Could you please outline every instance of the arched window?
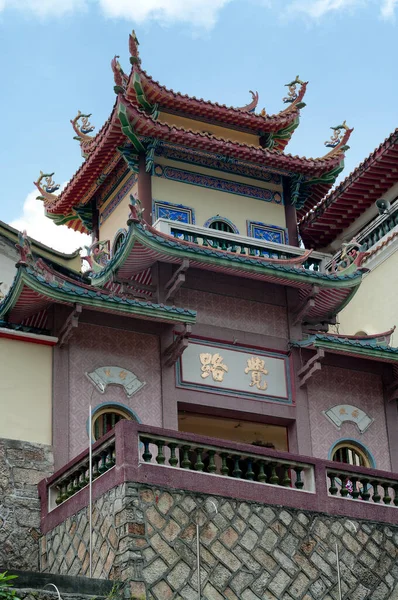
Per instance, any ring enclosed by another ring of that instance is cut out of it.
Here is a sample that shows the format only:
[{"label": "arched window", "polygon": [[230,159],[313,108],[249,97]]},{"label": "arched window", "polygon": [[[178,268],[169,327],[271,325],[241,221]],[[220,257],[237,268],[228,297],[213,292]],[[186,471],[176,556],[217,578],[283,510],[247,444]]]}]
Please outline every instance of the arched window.
[{"label": "arched window", "polygon": [[239,234],[239,231],[235,225],[228,219],[219,215],[210,218],[204,223],[204,227],[206,227],[222,232]]},{"label": "arched window", "polygon": [[92,419],[92,432],[93,440],[96,441],[113,429],[118,422],[123,419],[132,420],[135,418],[128,411],[113,405],[108,406],[103,406],[94,413]]},{"label": "arched window", "polygon": [[335,446],[332,453],[332,460],[338,462],[347,464],[355,466],[370,467],[371,466],[369,457],[366,451],[358,444],[353,443],[349,441],[342,441]]},{"label": "arched window", "polygon": [[221,220],[217,220],[212,222],[209,227],[218,231],[226,232],[230,233],[234,233],[234,232],[231,226],[227,223]]},{"label": "arched window", "polygon": [[125,229],[121,229],[115,235],[112,247],[112,256],[114,256],[123,244],[126,237],[126,231]]}]

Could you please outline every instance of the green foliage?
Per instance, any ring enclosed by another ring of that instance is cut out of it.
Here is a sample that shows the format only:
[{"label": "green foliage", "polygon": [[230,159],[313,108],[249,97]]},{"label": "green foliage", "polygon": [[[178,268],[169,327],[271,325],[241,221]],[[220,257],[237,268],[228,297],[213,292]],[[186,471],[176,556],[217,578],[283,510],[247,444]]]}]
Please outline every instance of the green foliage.
[{"label": "green foliage", "polygon": [[21,600],[16,596],[16,592],[12,588],[13,583],[10,582],[18,577],[15,575],[7,575],[7,571],[3,572],[5,573],[0,573],[0,600]]}]

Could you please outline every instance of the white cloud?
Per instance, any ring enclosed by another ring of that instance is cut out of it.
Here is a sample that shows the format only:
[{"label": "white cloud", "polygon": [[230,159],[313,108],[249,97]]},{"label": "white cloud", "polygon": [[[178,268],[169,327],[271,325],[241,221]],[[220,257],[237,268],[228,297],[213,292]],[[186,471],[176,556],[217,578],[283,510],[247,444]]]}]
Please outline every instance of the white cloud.
[{"label": "white cloud", "polygon": [[381,16],[385,19],[393,19],[395,15],[395,8],[398,7],[398,0],[383,0],[381,10]]},{"label": "white cloud", "polygon": [[29,237],[33,238],[52,248],[63,252],[70,253],[80,247],[91,244],[91,237],[74,231],[64,226],[56,226],[50,219],[45,216],[43,203],[36,199],[38,192],[36,190],[29,193],[25,200],[21,216],[9,224],[20,231],[26,230]]},{"label": "white cloud", "polygon": [[87,0],[0,0],[0,10],[9,9],[13,9],[26,14],[32,14],[41,18],[50,17],[61,17],[66,14],[74,12],[77,10],[85,9],[87,6]]},{"label": "white cloud", "polygon": [[322,17],[326,14],[333,11],[342,11],[352,7],[361,3],[363,3],[362,0],[293,0],[288,7],[288,12],[304,13],[311,17],[311,18],[318,19]]},{"label": "white cloud", "polygon": [[84,10],[88,8],[89,4],[95,2],[99,4],[106,17],[126,19],[138,23],[150,20],[156,20],[163,24],[179,22],[188,22],[198,27],[210,28],[215,25],[219,11],[233,0],[0,0],[0,10],[11,9],[28,14],[32,14],[39,17],[59,17],[77,10]]},{"label": "white cloud", "polygon": [[232,0],[131,0],[99,0],[101,7],[106,15],[115,18],[122,18],[131,20],[138,23],[150,20],[156,20],[166,24],[174,22],[189,22],[196,26],[210,28],[215,25],[219,11]]}]

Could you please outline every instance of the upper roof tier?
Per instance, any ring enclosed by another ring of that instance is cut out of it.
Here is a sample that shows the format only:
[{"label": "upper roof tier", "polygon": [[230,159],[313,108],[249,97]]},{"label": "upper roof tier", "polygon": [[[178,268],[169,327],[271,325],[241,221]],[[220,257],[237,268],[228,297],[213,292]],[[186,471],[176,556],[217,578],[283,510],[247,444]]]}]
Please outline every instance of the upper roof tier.
[{"label": "upper roof tier", "polygon": [[300,232],[306,247],[325,248],[362,215],[398,181],[397,169],[398,161],[398,128],[387,138],[332,191],[305,214],[301,218],[299,224]]},{"label": "upper roof tier", "polygon": [[[42,173],[36,183],[44,202],[47,215],[58,224],[64,224],[76,230],[90,231],[92,220],[89,203],[93,196],[123,157],[131,168],[135,169],[134,160],[138,166],[138,154],[146,157],[147,171],[153,165],[157,142],[170,143],[194,150],[202,150],[227,160],[241,161],[290,176],[292,199],[300,216],[317,203],[330,189],[343,166],[344,153],[352,130],[344,124],[332,128],[334,132],[331,139],[324,144],[331,149],[324,157],[312,159],[286,154],[282,151],[298,122],[298,116],[306,86],[298,77],[288,84],[288,93],[285,99],[289,107],[277,115],[270,116],[253,113],[257,100],[257,94],[250,105],[235,109],[174,93],[156,83],[141,69],[136,38],[133,34],[130,38],[130,48],[132,68],[129,77],[124,73],[116,57],[112,61],[117,99],[110,116],[96,136],[90,135],[93,129],[88,120],[91,115],[79,113],[71,122],[80,144],[85,161],[58,197],[52,192],[58,188],[50,178]],[[180,127],[166,122],[167,114],[172,112],[190,119],[189,127]],[[249,132],[254,143],[244,143],[231,137],[234,128]],[[218,124],[217,135],[210,133],[197,123],[204,120]]]},{"label": "upper roof tier", "polygon": [[128,79],[121,70],[120,65],[116,67],[119,74],[115,73],[116,85],[126,86],[126,98],[133,103],[137,103],[137,87],[141,88],[138,100],[141,105],[143,100],[152,105],[157,105],[160,111],[182,115],[196,120],[214,123],[229,128],[247,131],[268,138],[264,141],[281,152],[289,141],[294,130],[298,126],[300,110],[306,105],[303,101],[307,86],[307,82],[301,81],[297,75],[295,80],[287,84],[288,92],[283,101],[287,106],[283,111],[273,115],[267,115],[265,109],[256,114],[259,97],[257,92],[252,92],[252,101],[244,107],[230,107],[214,102],[208,101],[170,90],[156,81],[141,68],[141,59],[139,55],[137,38],[134,31],[129,37],[130,61],[132,65],[132,70]]}]

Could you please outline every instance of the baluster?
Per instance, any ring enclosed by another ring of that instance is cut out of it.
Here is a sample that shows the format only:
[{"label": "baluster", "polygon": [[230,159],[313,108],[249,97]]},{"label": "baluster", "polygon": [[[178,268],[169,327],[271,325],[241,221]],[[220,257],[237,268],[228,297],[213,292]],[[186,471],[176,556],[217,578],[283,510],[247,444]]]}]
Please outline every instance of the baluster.
[{"label": "baluster", "polygon": [[296,476],[295,487],[298,489],[303,489],[304,485],[304,482],[301,477],[303,470],[303,468],[301,467],[295,467],[294,470],[296,474]]},{"label": "baluster", "polygon": [[375,480],[371,482],[371,484],[373,488],[373,494],[372,498],[373,502],[378,503],[380,502],[381,498],[381,497],[378,490],[379,482],[376,480]]},{"label": "baluster", "polygon": [[361,495],[362,500],[367,501],[370,499],[370,495],[368,487],[369,481],[370,480],[364,479],[362,480],[360,480],[363,486],[362,490]]},{"label": "baluster", "polygon": [[99,456],[99,465],[98,469],[100,474],[102,474],[107,470],[106,465],[106,452],[102,452]]},{"label": "baluster", "polygon": [[192,241],[193,243],[198,244],[198,237],[195,235],[192,236]]},{"label": "baluster", "polygon": [[257,463],[259,466],[259,473],[257,478],[259,482],[265,483],[267,479],[267,476],[265,472],[265,467],[267,463],[265,461],[261,460],[260,459]]},{"label": "baluster", "polygon": [[283,472],[282,486],[286,487],[290,487],[291,485],[291,480],[289,474],[289,467],[288,465],[284,465],[282,466]]},{"label": "baluster", "polygon": [[215,473],[217,469],[217,467],[215,463],[215,457],[216,451],[214,450],[208,450],[209,462],[207,469],[208,472],[211,473]]},{"label": "baluster", "polygon": [[336,484],[336,476],[333,474],[328,474],[330,481],[331,484],[329,488],[329,493],[332,495],[337,495],[338,491],[338,488]]},{"label": "baluster", "polygon": [[67,496],[68,498],[72,496],[74,494],[73,485],[73,479],[69,479],[67,485]]},{"label": "baluster", "polygon": [[59,485],[57,487],[57,495],[55,501],[56,505],[58,505],[62,503],[63,502],[63,498],[62,487],[63,486]]},{"label": "baluster", "polygon": [[248,247],[248,252],[249,256],[255,256],[256,254],[256,250],[252,247]]},{"label": "baluster", "polygon": [[75,493],[80,490],[79,485],[79,472],[78,470],[75,474],[73,481],[72,486],[73,493]]},{"label": "baluster", "polygon": [[352,477],[351,480],[353,489],[351,494],[353,499],[355,499],[355,500],[359,498],[360,493],[357,487],[358,479],[357,477]]},{"label": "baluster", "polygon": [[255,474],[253,470],[253,463],[252,458],[248,458],[247,461],[247,467],[246,471],[245,478],[250,481],[253,481],[254,479]]},{"label": "baluster", "polygon": [[61,498],[62,502],[66,500],[68,497],[68,492],[67,488],[68,484],[67,480],[64,480],[61,484],[62,493],[61,494]]},{"label": "baluster", "polygon": [[84,481],[85,485],[88,485],[89,483],[89,465],[87,464],[85,468],[84,475]]},{"label": "baluster", "polygon": [[170,454],[169,463],[172,467],[176,467],[178,463],[178,459],[176,455],[176,449],[178,448],[178,444],[174,443],[168,443],[168,446],[170,450]]},{"label": "baluster", "polygon": [[191,461],[189,457],[190,447],[189,445],[185,445],[183,446],[182,447],[183,455],[183,459],[181,463],[181,467],[184,469],[190,469],[191,467]]},{"label": "baluster", "polygon": [[390,506],[392,498],[391,497],[389,494],[389,490],[390,484],[384,482],[382,486],[384,490],[383,503]]},{"label": "baluster", "polygon": [[273,485],[279,485],[279,477],[276,471],[277,464],[276,462],[272,462],[270,463],[271,469],[271,476],[269,480],[269,483]]},{"label": "baluster", "polygon": [[106,457],[105,463],[108,470],[114,466],[113,457],[113,448],[111,447],[109,447],[107,452]]},{"label": "baluster", "polygon": [[246,246],[242,244],[241,247],[240,254],[245,255],[249,254],[248,253],[247,247]]},{"label": "baluster", "polygon": [[206,247],[208,247],[209,246],[209,242],[207,237],[203,236],[202,239],[202,245]]},{"label": "baluster", "polygon": [[229,469],[227,463],[228,454],[223,452],[224,453],[220,453],[221,459],[222,459],[221,474],[224,476],[228,476],[229,474]]},{"label": "baluster", "polygon": [[229,249],[230,252],[235,253],[237,252],[237,246],[234,244],[232,244]]},{"label": "baluster", "polygon": [[152,453],[151,453],[149,448],[151,441],[149,438],[141,438],[141,441],[144,445],[144,451],[142,455],[144,462],[150,462],[152,458]]},{"label": "baluster", "polygon": [[202,455],[204,450],[203,448],[196,448],[196,456],[197,456],[194,468],[196,471],[203,472],[204,468],[204,464],[202,459]]},{"label": "baluster", "polygon": [[100,474],[99,469],[99,458],[100,457],[97,456],[93,457],[92,466],[92,479],[93,479],[97,478]]},{"label": "baluster", "polygon": [[346,486],[347,478],[347,476],[343,474],[340,475],[341,482],[340,495],[344,498],[348,497],[349,491]]},{"label": "baluster", "polygon": [[165,456],[163,451],[164,447],[164,441],[162,440],[156,439],[155,443],[157,447],[157,451],[156,462],[160,465],[164,465],[165,461]]},{"label": "baluster", "polygon": [[227,250],[227,242],[225,240],[221,239],[218,241],[220,242],[220,246],[222,250]]},{"label": "baluster", "polygon": [[234,468],[232,474],[233,477],[237,478],[241,478],[242,471],[241,471],[239,462],[241,457],[238,455],[236,455],[233,457],[234,461]]},{"label": "baluster", "polygon": [[[398,506],[398,484],[394,484],[392,487],[394,491],[394,498],[393,502],[395,506]],[[398,216],[398,211],[397,214]]]}]

